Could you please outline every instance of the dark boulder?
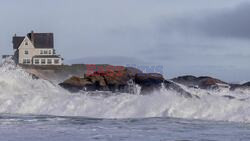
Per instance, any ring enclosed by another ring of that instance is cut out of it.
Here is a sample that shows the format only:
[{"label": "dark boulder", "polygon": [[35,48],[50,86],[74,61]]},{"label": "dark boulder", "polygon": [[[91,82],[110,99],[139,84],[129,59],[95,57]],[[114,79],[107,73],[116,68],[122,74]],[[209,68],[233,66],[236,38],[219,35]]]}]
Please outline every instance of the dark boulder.
[{"label": "dark boulder", "polygon": [[[166,80],[164,80],[164,85],[166,89],[174,91],[183,96],[187,98],[192,98],[193,97],[191,93],[190,95],[190,93],[186,91],[178,85],[173,82]],[[197,98],[199,98],[198,96]]]},{"label": "dark boulder", "polygon": [[177,83],[182,84],[189,87],[194,87],[194,85],[198,85],[197,84],[196,80],[197,82],[197,77],[190,75],[185,75],[187,76],[182,76],[175,78],[174,78],[171,80]]},{"label": "dark boulder", "polygon": [[248,83],[245,83],[241,86],[245,87],[249,87],[250,89],[250,82],[246,82]]},{"label": "dark boulder", "polygon": [[153,73],[140,73],[135,75],[135,83],[141,86],[141,94],[148,94],[156,90],[159,90],[161,88],[162,84],[164,81],[164,79],[162,75],[161,74]]},{"label": "dark boulder", "polygon": [[144,73],[142,71],[136,68],[130,67],[126,67],[126,71],[129,77],[133,79],[135,78],[136,74],[139,74]]},{"label": "dark boulder", "polygon": [[221,86],[218,84],[227,84],[227,83],[215,78],[209,77],[198,77],[197,80],[198,80],[198,84],[199,88],[204,89],[217,89]]},{"label": "dark boulder", "polygon": [[250,89],[250,82],[246,82],[248,83],[240,84],[230,84],[230,90],[235,91],[233,90],[242,89],[243,90]]},{"label": "dark boulder", "polygon": [[221,87],[221,84],[226,85],[227,85],[227,83],[215,78],[205,76],[203,77],[187,76],[180,76],[182,77],[178,77],[171,80],[173,81],[180,84],[184,85],[188,87],[204,89],[217,89]]},{"label": "dark boulder", "polygon": [[91,82],[91,80],[79,78],[79,77],[74,76],[66,80],[62,83],[59,84],[60,86],[71,91],[72,92],[76,92],[84,88],[84,86],[90,85],[94,84]]}]

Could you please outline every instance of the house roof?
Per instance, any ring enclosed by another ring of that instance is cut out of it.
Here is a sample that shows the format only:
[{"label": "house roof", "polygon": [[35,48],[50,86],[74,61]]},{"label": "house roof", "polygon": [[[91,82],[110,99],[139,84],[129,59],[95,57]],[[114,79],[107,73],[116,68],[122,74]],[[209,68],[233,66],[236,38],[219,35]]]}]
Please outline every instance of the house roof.
[{"label": "house roof", "polygon": [[23,36],[14,36],[13,39],[13,49],[18,49],[21,44],[23,41],[25,37]]},{"label": "house roof", "polygon": [[53,33],[38,33],[30,32],[32,33],[28,33],[27,36],[30,39],[33,44],[35,48],[54,48],[54,42]]},{"label": "house roof", "polygon": [[37,56],[33,56],[33,58],[62,58],[58,55],[35,55]]}]

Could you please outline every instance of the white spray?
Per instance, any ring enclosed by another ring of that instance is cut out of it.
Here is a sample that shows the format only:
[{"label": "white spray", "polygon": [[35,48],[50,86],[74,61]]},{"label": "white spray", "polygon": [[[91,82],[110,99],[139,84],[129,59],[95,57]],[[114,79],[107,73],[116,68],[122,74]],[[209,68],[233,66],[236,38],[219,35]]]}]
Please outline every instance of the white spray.
[{"label": "white spray", "polygon": [[[248,100],[242,101],[235,99],[230,100],[221,96],[227,94],[234,95],[236,98],[238,94],[231,93],[223,91],[224,92],[216,92],[208,95],[206,91],[196,90],[196,91],[189,89],[189,91],[202,97],[200,99],[194,98],[185,98],[171,91],[164,89],[162,89],[147,96],[126,94],[113,94],[113,96],[91,96],[86,94],[80,93],[73,94],[65,90],[57,85],[42,79],[34,80],[30,75],[20,68],[16,67],[10,63],[1,65],[0,70],[0,113],[21,114],[40,114],[47,115],[70,116],[82,116],[100,118],[135,118],[158,117],[172,117],[194,119],[217,120],[245,122],[250,122],[250,103]],[[250,94],[244,93],[246,99]]]}]

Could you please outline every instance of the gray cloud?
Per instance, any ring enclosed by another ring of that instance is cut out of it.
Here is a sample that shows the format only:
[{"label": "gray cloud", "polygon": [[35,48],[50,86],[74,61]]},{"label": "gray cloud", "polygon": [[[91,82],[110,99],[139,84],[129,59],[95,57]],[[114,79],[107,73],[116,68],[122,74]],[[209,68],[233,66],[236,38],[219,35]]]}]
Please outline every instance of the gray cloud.
[{"label": "gray cloud", "polygon": [[250,9],[250,4],[248,3],[247,3],[239,6],[235,8],[235,9],[223,11],[218,13],[216,13],[205,18],[204,17],[204,21],[201,22],[196,25],[200,28],[200,30],[209,35],[219,37],[223,37],[242,38],[250,38],[250,15],[249,17]]},{"label": "gray cloud", "polygon": [[174,19],[169,19],[162,23],[161,24],[160,29],[163,33],[167,33],[180,32],[181,34],[194,36],[195,35],[200,36],[200,35],[218,38],[218,37],[225,38],[236,38],[249,39],[250,37],[250,15],[249,17],[250,9],[250,3],[245,3],[237,6],[233,8],[222,9],[213,11],[214,12],[197,14],[187,17],[182,17]]},{"label": "gray cloud", "polygon": [[[45,0],[41,1],[27,0],[0,1],[0,17],[3,22],[0,23],[0,54],[12,54],[11,41],[12,34],[24,35],[32,29],[38,32],[54,32],[55,36],[55,45],[57,50],[67,61],[76,58],[83,58],[74,60],[74,63],[80,62],[87,63],[100,63],[123,64],[133,63],[138,64],[148,63],[164,65],[166,69],[166,74],[168,78],[184,74],[213,75],[225,79],[250,79],[249,73],[250,67],[247,62],[250,54],[250,41],[244,40],[249,38],[248,18],[247,16],[249,4],[236,6],[243,2],[247,2],[249,0],[210,0],[206,1],[196,0],[190,0],[186,1],[180,0],[109,0],[102,1],[98,0],[76,0],[72,1],[64,0]],[[233,76],[230,74],[236,74],[240,77]]]}]

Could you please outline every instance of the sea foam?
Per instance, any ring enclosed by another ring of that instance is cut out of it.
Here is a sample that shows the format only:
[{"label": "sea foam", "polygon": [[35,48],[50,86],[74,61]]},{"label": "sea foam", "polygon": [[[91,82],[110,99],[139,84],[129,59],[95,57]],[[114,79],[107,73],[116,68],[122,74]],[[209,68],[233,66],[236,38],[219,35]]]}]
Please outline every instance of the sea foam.
[{"label": "sea foam", "polygon": [[[5,114],[21,114],[44,115],[71,116],[80,116],[98,118],[137,118],[160,117],[170,117],[191,119],[216,120],[242,122],[250,122],[250,102],[247,98],[250,96],[249,92],[242,93],[230,92],[229,90],[213,91],[197,90],[185,88],[193,94],[201,97],[199,98],[185,98],[172,91],[163,88],[158,91],[156,91],[150,95],[141,95],[137,94],[133,95],[124,93],[125,94],[112,94],[108,96],[103,95],[97,96],[91,96],[88,92],[72,93],[49,81],[40,79],[33,79],[30,75],[20,68],[10,63],[5,63],[0,68],[0,113]],[[223,97],[223,95],[230,95],[236,97],[236,99],[231,99]]]}]

